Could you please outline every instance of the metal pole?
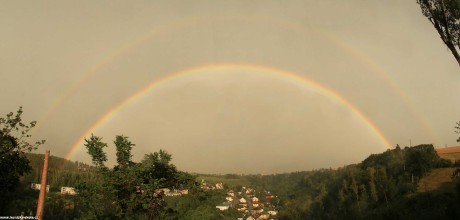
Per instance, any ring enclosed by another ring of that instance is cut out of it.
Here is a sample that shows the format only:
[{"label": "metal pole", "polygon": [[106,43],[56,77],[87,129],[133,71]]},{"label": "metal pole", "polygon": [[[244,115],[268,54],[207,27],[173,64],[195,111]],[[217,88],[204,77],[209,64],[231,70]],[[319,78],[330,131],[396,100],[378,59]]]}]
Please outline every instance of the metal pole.
[{"label": "metal pole", "polygon": [[40,220],[42,220],[44,205],[46,190],[46,182],[47,178],[48,162],[50,150],[46,150],[44,162],[42,175],[40,192],[38,200],[36,215],[36,217]]}]

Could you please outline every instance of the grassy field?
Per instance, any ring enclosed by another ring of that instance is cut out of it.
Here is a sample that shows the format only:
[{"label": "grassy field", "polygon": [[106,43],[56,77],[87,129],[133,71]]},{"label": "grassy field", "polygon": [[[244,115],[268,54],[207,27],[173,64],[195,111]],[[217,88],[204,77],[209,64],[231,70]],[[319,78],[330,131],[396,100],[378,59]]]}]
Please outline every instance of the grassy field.
[{"label": "grassy field", "polygon": [[[451,178],[452,173],[454,172],[455,168],[441,168],[433,170],[426,176],[421,179],[418,186],[418,192],[426,192],[436,190],[447,191],[451,190],[455,190],[456,184]],[[438,154],[441,158],[450,160],[453,162],[460,160],[460,145],[455,147],[441,148],[437,148],[436,150]]]},{"label": "grassy field", "polygon": [[455,152],[457,153],[449,153],[439,154],[440,157],[444,159],[451,160],[453,162],[458,161],[456,160],[460,160],[460,152]]},{"label": "grassy field", "polygon": [[451,178],[452,173],[454,172],[455,168],[439,168],[433,170],[426,176],[421,179],[418,186],[418,191],[421,192],[426,192],[436,190],[446,191],[455,190],[456,184]]},{"label": "grassy field", "polygon": [[460,146],[455,146],[457,147],[439,148],[436,149],[436,150],[439,156],[442,158],[450,160],[453,162],[460,160]]}]

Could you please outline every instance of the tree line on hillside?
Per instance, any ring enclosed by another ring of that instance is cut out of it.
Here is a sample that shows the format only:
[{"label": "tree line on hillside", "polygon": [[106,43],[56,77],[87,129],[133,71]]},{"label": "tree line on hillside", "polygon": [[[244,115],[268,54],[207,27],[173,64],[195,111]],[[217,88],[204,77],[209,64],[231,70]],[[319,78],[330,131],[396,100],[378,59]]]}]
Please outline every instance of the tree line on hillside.
[{"label": "tree line on hillside", "polygon": [[[47,179],[47,184],[50,185],[50,192],[59,192],[61,189],[61,187],[67,186],[74,187],[78,181],[82,179],[90,179],[95,178],[94,167],[84,163],[80,162],[74,162],[61,158],[53,156],[50,156],[49,159]],[[33,183],[40,183],[42,172],[44,160],[44,155],[42,154],[27,153],[26,156],[32,168],[30,172],[22,177],[21,181],[24,185],[29,186]]]},{"label": "tree line on hillside", "polygon": [[[102,142],[102,138],[93,136],[87,139],[85,145],[93,161],[92,166],[83,163],[73,162],[60,158],[51,156],[49,162],[47,183],[51,186],[46,198],[44,214],[44,219],[213,219],[225,217],[235,218],[238,213],[232,212],[222,214],[215,208],[215,204],[223,198],[222,192],[200,190],[194,176],[184,172],[178,171],[174,165],[170,163],[172,156],[163,150],[145,155],[143,160],[137,163],[132,161],[131,149],[134,145],[124,136],[118,135],[114,142],[117,152],[117,165],[112,168],[104,166],[107,158],[103,150],[108,145]],[[30,189],[30,183],[39,183],[43,165],[43,155],[29,153],[45,142],[39,141],[32,144],[26,141],[30,138],[29,132],[36,124],[35,120],[29,124],[23,123],[21,117],[23,112],[21,107],[16,113],[10,113],[4,118],[0,118],[0,174],[2,178],[0,189],[2,197],[0,201],[0,213],[4,215],[19,216],[17,215],[33,216],[37,206],[38,191]],[[165,198],[163,188],[183,188],[189,189],[189,195],[179,198]],[[59,191],[61,186],[75,186],[78,195],[61,195]]]},{"label": "tree line on hillside", "polygon": [[[417,185],[420,179],[433,169],[453,166],[450,161],[439,158],[432,145],[419,145],[414,147],[397,148],[380,153],[371,155],[360,163],[336,169],[327,169],[271,175],[255,175],[237,176],[247,180],[251,187],[259,191],[267,190],[278,196],[279,219],[459,219],[460,183],[456,189],[441,192],[417,193]],[[107,157],[104,150],[109,145],[103,142],[101,137],[91,135],[85,142],[86,149],[92,160],[93,166],[71,162],[58,158],[51,158],[49,182],[56,188],[47,195],[44,216],[49,219],[234,219],[239,215],[236,211],[220,212],[214,207],[224,199],[225,191],[207,191],[200,189],[195,176],[178,170],[171,162],[172,156],[163,150],[145,155],[143,160],[139,162],[132,161],[131,150],[135,145],[129,141],[128,137],[121,135],[116,136],[114,141],[117,164],[111,168],[106,166]],[[31,165],[41,167],[43,162],[41,155],[26,154],[45,142],[39,141],[31,144],[26,141],[30,136],[28,132],[35,126],[35,121],[27,125],[21,121],[22,108],[15,114],[11,113],[5,118],[0,118],[0,167],[3,180],[0,190],[4,199],[0,200],[0,213],[10,215],[34,215],[38,191],[34,191],[29,188],[30,182],[38,182],[40,168],[32,169]],[[166,198],[162,189],[166,188],[175,189],[187,188],[190,193],[184,197]],[[56,190],[61,184],[75,186],[78,195],[60,195]]]},{"label": "tree line on hillside", "polygon": [[[359,164],[346,166],[336,170],[330,169],[323,169],[312,171],[273,175],[251,177],[251,181],[258,185],[263,183],[275,193],[281,197],[280,219],[413,219],[417,218],[426,219],[458,219],[460,215],[458,208],[460,201],[460,184],[457,191],[442,193],[416,193],[418,181],[434,168],[451,167],[453,162],[439,158],[432,145],[419,145],[414,147],[407,147],[402,149],[398,146],[392,150],[388,150],[384,153],[371,155]],[[438,203],[430,203],[431,198]]]}]

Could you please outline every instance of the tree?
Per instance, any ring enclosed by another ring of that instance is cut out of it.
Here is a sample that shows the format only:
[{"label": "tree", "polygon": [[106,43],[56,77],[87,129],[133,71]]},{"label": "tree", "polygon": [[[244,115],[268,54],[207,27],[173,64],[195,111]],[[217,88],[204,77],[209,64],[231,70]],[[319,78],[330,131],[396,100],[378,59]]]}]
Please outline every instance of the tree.
[{"label": "tree", "polygon": [[354,177],[352,177],[350,188],[352,191],[356,199],[356,201],[358,208],[360,214],[361,212],[361,208],[359,202],[359,188],[357,183]]},{"label": "tree", "polygon": [[129,141],[127,137],[122,135],[117,135],[115,140],[114,143],[116,147],[116,152],[118,167],[123,168],[127,166],[131,163],[131,157],[132,159],[131,151],[132,147],[136,145],[134,144],[133,144]]},{"label": "tree", "polygon": [[92,158],[92,161],[94,165],[98,168],[104,168],[105,166],[104,164],[107,160],[107,156],[105,152],[103,150],[104,147],[107,147],[107,144],[103,142],[101,137],[94,136],[92,133],[90,139],[85,139],[85,145],[87,149],[88,153]]},{"label": "tree", "polygon": [[19,178],[25,174],[31,171],[31,167],[25,153],[34,150],[40,145],[44,144],[44,140],[33,143],[30,143],[26,140],[32,136],[29,133],[32,128],[36,125],[35,121],[30,122],[28,125],[22,122],[22,118],[21,118],[23,111],[21,106],[15,114],[11,112],[7,114],[5,118],[0,117],[0,174],[1,178],[0,185],[0,195],[3,197],[0,200],[0,213],[5,213],[6,206],[10,200],[10,198],[19,184]]},{"label": "tree", "polygon": [[[457,125],[455,127],[456,131],[455,129],[455,133],[460,134],[460,121],[456,123]],[[460,142],[460,135],[457,140],[457,142]]]},{"label": "tree", "polygon": [[439,34],[442,40],[446,45],[449,49],[457,61],[460,66],[460,57],[459,53],[460,49],[460,0],[417,0],[417,3],[420,5],[423,15],[425,15],[435,28]]},{"label": "tree", "polygon": [[116,145],[117,165],[111,169],[106,167],[104,163],[107,159],[106,155],[102,149],[108,145],[102,142],[102,138],[92,135],[89,139],[85,139],[85,145],[96,167],[101,178],[96,181],[86,181],[79,184],[77,188],[79,199],[79,204],[83,209],[79,215],[84,219],[102,219],[106,218],[129,219],[161,219],[166,210],[166,204],[163,197],[164,193],[163,188],[180,188],[184,186],[190,186],[194,179],[191,175],[177,171],[176,167],[170,163],[172,156],[165,151],[161,150],[158,152],[146,154],[142,162],[136,163],[131,161],[131,150],[134,145],[125,136],[121,135],[116,136],[114,143]]},{"label": "tree", "polygon": [[367,171],[368,179],[369,183],[368,184],[369,186],[370,196],[373,201],[378,201],[377,189],[375,183],[375,175],[376,171],[373,167],[369,167],[365,170]]},{"label": "tree", "polygon": [[440,160],[439,156],[434,149],[433,145],[423,144],[425,145],[419,145],[405,149],[405,160],[408,164],[407,170],[418,178],[420,178],[426,173],[437,166],[438,166]]}]

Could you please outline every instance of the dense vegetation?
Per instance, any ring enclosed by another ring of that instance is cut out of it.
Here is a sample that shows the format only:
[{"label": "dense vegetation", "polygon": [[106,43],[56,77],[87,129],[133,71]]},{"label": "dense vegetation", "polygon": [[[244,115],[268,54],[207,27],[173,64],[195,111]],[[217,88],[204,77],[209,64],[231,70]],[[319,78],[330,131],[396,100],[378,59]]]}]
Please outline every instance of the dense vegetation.
[{"label": "dense vegetation", "polygon": [[460,215],[458,208],[460,203],[460,189],[448,191],[423,193],[416,193],[418,181],[432,169],[453,166],[450,161],[439,158],[432,145],[420,145],[402,149],[398,146],[393,150],[388,150],[384,153],[372,155],[359,164],[347,166],[336,170],[330,169],[324,169],[313,171],[263,176],[251,176],[252,181],[259,185],[263,184],[281,197],[282,204],[279,219],[412,219],[458,219]]},{"label": "dense vegetation", "polygon": [[[460,165],[459,161],[454,163],[440,158],[432,145],[420,145],[402,149],[398,146],[394,149],[378,154],[371,155],[358,164],[350,165],[337,169],[327,169],[271,175],[243,175],[228,174],[223,176],[207,175],[194,176],[188,173],[179,171],[170,163],[172,156],[163,150],[145,155],[143,160],[139,162],[132,161],[131,149],[135,146],[127,137],[120,135],[115,138],[114,144],[116,148],[117,164],[111,168],[104,165],[107,159],[104,149],[109,146],[99,137],[93,135],[87,139],[85,145],[94,165],[68,161],[57,157],[50,157],[48,180],[50,191],[47,195],[44,215],[45,219],[235,219],[243,215],[232,209],[222,212],[214,207],[223,202],[228,189],[240,190],[244,186],[248,186],[260,192],[271,191],[276,197],[277,218],[282,219],[460,219],[460,182],[458,178],[458,167],[452,176],[456,182],[456,188],[440,189],[428,192],[417,192],[418,182],[433,169]],[[2,215],[34,215],[38,193],[30,188],[30,184],[39,182],[44,155],[27,153],[44,142],[40,141],[30,145],[25,139],[31,136],[26,133],[36,124],[24,125],[21,120],[22,109],[15,114],[11,113],[5,118],[0,118],[0,132],[2,180],[2,199],[0,203],[0,211]],[[206,179],[212,182],[223,182],[226,190],[207,190],[200,188],[199,179]],[[165,197],[165,189],[187,190],[188,194],[175,197]],[[59,188],[63,186],[76,187],[77,195],[62,195]]]},{"label": "dense vegetation", "polygon": [[44,140],[33,143],[29,143],[28,140],[31,136],[29,132],[36,124],[35,120],[29,123],[23,123],[21,116],[23,111],[21,106],[16,113],[11,112],[6,115],[6,117],[0,117],[0,175],[1,179],[0,184],[0,193],[1,197],[0,202],[0,213],[4,213],[8,210],[8,206],[17,195],[16,190],[20,182],[20,177],[32,170],[28,160],[25,155],[25,153],[29,152],[45,142]]},{"label": "dense vegetation", "polygon": [[[228,174],[223,176],[201,175],[197,177],[177,170],[170,162],[171,156],[163,151],[147,155],[141,163],[129,162],[126,168],[115,167],[110,169],[99,163],[99,168],[80,163],[75,163],[54,157],[50,160],[50,171],[56,170],[63,174],[62,181],[55,181],[51,189],[58,189],[58,184],[76,186],[79,194],[73,196],[50,192],[46,202],[45,216],[51,219],[61,218],[68,219],[106,219],[111,218],[136,219],[235,219],[242,216],[233,209],[225,212],[218,211],[215,206],[223,202],[226,194],[226,190],[201,190],[196,180],[204,178],[225,183],[226,188],[240,189],[243,183],[259,191],[268,190],[279,197],[279,219],[456,219],[460,217],[458,206],[460,202],[460,185],[454,190],[441,190],[423,193],[417,192],[418,181],[433,169],[453,166],[450,161],[439,158],[432,145],[420,145],[415,147],[397,148],[378,154],[371,155],[360,163],[336,169],[327,169],[271,175],[236,175]],[[16,194],[21,196],[10,205],[12,214],[22,211],[26,213],[33,213],[38,192],[24,189],[28,186],[24,185]],[[147,198],[137,190],[137,185],[142,185],[144,190],[149,190],[155,195],[157,189],[166,187],[175,188],[188,188],[190,194],[178,197],[166,197],[160,194]],[[44,155],[28,154],[32,164],[40,164]],[[33,172],[21,179],[24,184],[29,179],[38,178],[38,172]],[[156,204],[154,215],[152,215],[152,204]],[[50,180],[61,178],[50,175]]]}]

